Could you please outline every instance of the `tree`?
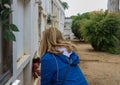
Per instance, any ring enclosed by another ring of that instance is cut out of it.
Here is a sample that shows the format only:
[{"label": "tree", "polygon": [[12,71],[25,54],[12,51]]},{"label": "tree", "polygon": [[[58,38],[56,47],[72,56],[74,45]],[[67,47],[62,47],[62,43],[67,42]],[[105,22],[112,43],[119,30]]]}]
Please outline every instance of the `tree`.
[{"label": "tree", "polygon": [[81,32],[85,40],[91,44],[94,49],[95,50],[99,51],[103,51],[113,53],[120,53],[120,34],[119,36],[120,32],[120,18],[119,13],[110,13],[106,15],[106,11],[105,13],[98,13],[92,17],[91,17],[90,21],[87,21],[87,22],[88,23],[84,24],[86,21],[84,20],[81,24],[82,25],[84,25],[84,28],[83,26]]},{"label": "tree", "polygon": [[61,2],[63,6],[64,9],[68,9],[69,7],[67,3],[68,2]]}]

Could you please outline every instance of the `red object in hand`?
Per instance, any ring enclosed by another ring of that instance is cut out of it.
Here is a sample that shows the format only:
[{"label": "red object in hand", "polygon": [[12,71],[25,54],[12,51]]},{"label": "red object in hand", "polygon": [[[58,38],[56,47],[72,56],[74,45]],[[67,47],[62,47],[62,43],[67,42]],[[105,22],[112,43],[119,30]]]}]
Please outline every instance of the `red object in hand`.
[{"label": "red object in hand", "polygon": [[39,63],[33,63],[34,70],[37,70],[35,69],[39,68]]},{"label": "red object in hand", "polygon": [[34,63],[33,66],[33,71],[37,73],[38,76],[40,76],[40,64],[38,63]]},{"label": "red object in hand", "polygon": [[33,65],[32,70],[34,78],[38,78],[36,77],[40,76],[40,58],[36,58],[34,59],[33,60]]}]

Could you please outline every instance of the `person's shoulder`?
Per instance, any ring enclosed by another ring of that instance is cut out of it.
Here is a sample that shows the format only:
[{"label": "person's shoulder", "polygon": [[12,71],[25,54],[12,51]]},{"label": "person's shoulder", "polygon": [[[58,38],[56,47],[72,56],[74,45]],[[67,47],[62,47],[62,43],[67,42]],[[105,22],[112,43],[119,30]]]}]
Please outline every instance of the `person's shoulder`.
[{"label": "person's shoulder", "polygon": [[73,51],[72,52],[71,56],[75,57],[79,57],[80,56],[76,53],[78,52]]},{"label": "person's shoulder", "polygon": [[77,52],[76,53],[73,49],[72,54],[74,55],[78,55]]},{"label": "person's shoulder", "polygon": [[46,52],[42,57],[41,61],[42,60],[51,60],[53,55],[52,53],[48,52]]}]

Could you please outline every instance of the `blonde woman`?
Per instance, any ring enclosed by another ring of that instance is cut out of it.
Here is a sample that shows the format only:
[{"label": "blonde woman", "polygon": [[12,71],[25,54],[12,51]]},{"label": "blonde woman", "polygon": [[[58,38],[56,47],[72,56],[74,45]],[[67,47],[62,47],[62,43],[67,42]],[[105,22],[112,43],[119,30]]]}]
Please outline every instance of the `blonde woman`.
[{"label": "blonde woman", "polygon": [[64,40],[64,39],[61,32],[56,28],[50,27],[52,28],[46,29],[43,33],[43,37],[41,41],[40,48],[41,64],[41,85],[89,85],[84,75],[78,65],[80,61],[79,56],[75,53],[75,49],[76,49],[74,45]]}]

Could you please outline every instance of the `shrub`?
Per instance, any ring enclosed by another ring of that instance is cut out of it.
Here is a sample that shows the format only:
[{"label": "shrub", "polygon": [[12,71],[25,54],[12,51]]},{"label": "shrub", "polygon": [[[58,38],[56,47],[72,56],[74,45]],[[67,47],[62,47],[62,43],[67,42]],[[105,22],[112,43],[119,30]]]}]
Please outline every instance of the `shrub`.
[{"label": "shrub", "polygon": [[72,17],[73,21],[72,22],[72,31],[76,37],[80,39],[81,38],[80,27],[80,21],[81,17],[78,13],[78,16],[76,16]]},{"label": "shrub", "polygon": [[96,50],[100,51],[104,51],[112,53],[118,53],[120,52],[119,48],[120,50],[120,18],[119,14],[113,13],[111,13],[107,15],[103,13],[98,13],[98,15],[97,13],[95,17],[94,15],[91,19],[91,21],[90,19],[86,25],[85,23],[85,27],[84,25],[81,31],[82,31],[82,34],[86,41],[89,41],[87,42],[91,43],[92,47]]}]

